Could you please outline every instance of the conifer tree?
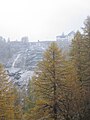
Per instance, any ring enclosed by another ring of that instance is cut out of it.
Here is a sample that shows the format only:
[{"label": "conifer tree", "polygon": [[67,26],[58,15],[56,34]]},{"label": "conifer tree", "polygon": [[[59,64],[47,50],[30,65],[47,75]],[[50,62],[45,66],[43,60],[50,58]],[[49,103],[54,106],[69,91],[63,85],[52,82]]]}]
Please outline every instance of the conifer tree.
[{"label": "conifer tree", "polygon": [[[14,87],[11,81],[8,76],[6,71],[4,69],[2,65],[0,63],[0,120],[15,120],[15,118],[18,118],[16,117],[17,111],[16,113],[17,109],[19,109],[17,105],[15,104],[16,102],[16,98],[17,100]],[[20,111],[18,114],[18,116],[20,116]],[[20,117],[19,118],[19,119],[16,120],[19,120],[20,120]]]},{"label": "conifer tree", "polygon": [[32,120],[40,120],[38,119],[47,120],[61,120],[59,119],[67,120],[78,119],[82,114],[84,110],[83,108],[81,109],[83,102],[81,98],[81,92],[79,88],[79,84],[77,80],[78,79],[77,76],[75,69],[75,67],[73,67],[72,63],[69,62],[65,60],[65,58],[62,53],[60,49],[58,47],[56,43],[52,43],[51,45],[46,51],[44,55],[43,59],[39,64],[37,69],[36,70],[35,74],[32,79],[33,87],[34,92],[36,101],[35,107],[31,108],[29,112],[27,120],[29,119]]},{"label": "conifer tree", "polygon": [[[37,68],[36,73],[33,79],[34,79],[35,91],[38,97],[37,98],[37,107],[34,109],[38,110],[37,113],[39,113],[40,116],[38,117],[45,117],[46,119],[50,119],[55,120],[59,119],[60,115],[59,117],[58,113],[60,110],[59,102],[61,95],[61,93],[60,93],[63,87],[65,76],[64,77],[65,71],[65,60],[61,52],[56,44],[57,43],[52,43],[50,47],[47,50],[44,55],[43,59],[38,66],[38,70]],[[41,111],[43,112],[44,116],[41,116]],[[39,110],[40,108],[40,112]]]},{"label": "conifer tree", "polygon": [[84,58],[85,56],[84,62],[84,66],[83,64],[84,68],[84,83],[87,87],[90,93],[90,16],[88,16],[84,23],[84,27],[85,26],[83,29],[84,33],[83,35],[84,43]]},{"label": "conifer tree", "polygon": [[7,75],[6,74],[5,70],[3,68],[1,64],[0,67],[0,105],[1,103],[0,108],[1,112],[0,113],[0,119],[9,119],[7,120],[11,119],[14,120],[14,96],[12,94],[12,89],[11,84],[9,80]]},{"label": "conifer tree", "polygon": [[70,53],[70,57],[73,64],[76,70],[79,81],[81,81],[82,84],[83,80],[83,71],[84,57],[85,57],[84,54],[84,50],[83,37],[79,31],[77,31],[77,33],[75,35],[73,40],[72,41],[71,49]]},{"label": "conifer tree", "polygon": [[86,96],[86,98],[84,102],[85,103],[84,106],[85,110],[84,114],[85,113],[84,117],[86,118],[83,118],[88,120],[90,116],[89,117],[90,112],[89,114],[90,110],[89,112],[90,106],[90,98],[87,96],[90,96],[90,17],[86,17],[88,18],[86,19],[84,25],[86,26],[83,29],[84,32],[81,36],[80,32],[77,32],[72,42],[71,56],[74,66],[76,69],[77,75],[81,85],[81,89],[83,89],[84,88],[86,92],[85,98]]},{"label": "conifer tree", "polygon": [[86,88],[87,92],[89,92],[90,94],[90,17],[88,16],[84,23],[85,28],[84,26],[83,30],[83,34],[81,36],[80,32],[77,32],[75,37],[74,38],[73,42],[72,43],[71,56],[74,62],[77,72],[77,73],[80,78],[80,80],[84,87]]},{"label": "conifer tree", "polygon": [[84,63],[83,67],[84,66],[83,72],[84,71],[83,73],[84,79],[83,79],[86,90],[87,102],[86,100],[88,113],[87,116],[87,118],[85,119],[89,120],[90,118],[90,97],[87,96],[90,96],[90,16],[88,16],[84,23],[84,27],[85,26],[83,29],[84,33],[83,32],[84,44],[84,48],[85,52],[84,50],[85,54],[84,52],[85,58]]}]

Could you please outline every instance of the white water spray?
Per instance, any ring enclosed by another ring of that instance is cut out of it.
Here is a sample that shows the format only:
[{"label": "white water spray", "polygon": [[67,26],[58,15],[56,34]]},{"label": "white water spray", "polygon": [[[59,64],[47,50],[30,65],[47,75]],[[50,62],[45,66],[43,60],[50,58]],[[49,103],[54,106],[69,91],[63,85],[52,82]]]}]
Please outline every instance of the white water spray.
[{"label": "white water spray", "polygon": [[19,58],[21,54],[18,54],[14,61],[12,65],[12,68],[14,68],[16,62]]}]

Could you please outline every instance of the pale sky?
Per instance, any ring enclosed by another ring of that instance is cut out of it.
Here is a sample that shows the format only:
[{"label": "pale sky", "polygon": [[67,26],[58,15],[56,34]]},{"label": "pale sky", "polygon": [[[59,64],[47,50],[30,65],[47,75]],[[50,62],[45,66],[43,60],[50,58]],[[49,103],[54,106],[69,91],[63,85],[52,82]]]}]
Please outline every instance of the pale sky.
[{"label": "pale sky", "polygon": [[8,36],[11,40],[19,40],[24,36],[28,36],[30,40],[30,41],[34,41],[41,40],[39,41],[46,40],[55,40],[55,37],[63,32],[67,34],[68,33],[73,30],[75,31],[79,29],[83,26],[83,23],[87,16],[90,15],[90,0],[0,0],[0,36],[2,36],[6,38],[7,40]]}]

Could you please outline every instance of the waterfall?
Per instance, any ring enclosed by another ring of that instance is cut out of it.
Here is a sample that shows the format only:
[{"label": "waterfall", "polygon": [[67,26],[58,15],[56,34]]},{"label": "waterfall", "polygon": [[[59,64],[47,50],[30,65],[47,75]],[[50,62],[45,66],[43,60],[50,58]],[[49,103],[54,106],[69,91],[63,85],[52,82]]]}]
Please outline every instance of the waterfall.
[{"label": "waterfall", "polygon": [[18,54],[13,63],[12,64],[12,68],[14,68],[16,62],[19,58],[21,54]]}]

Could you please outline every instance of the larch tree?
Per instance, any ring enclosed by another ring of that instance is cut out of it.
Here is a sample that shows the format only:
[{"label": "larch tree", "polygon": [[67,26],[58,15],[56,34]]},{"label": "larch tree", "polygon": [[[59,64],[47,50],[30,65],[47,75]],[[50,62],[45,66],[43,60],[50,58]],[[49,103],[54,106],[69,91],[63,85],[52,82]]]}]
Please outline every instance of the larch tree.
[{"label": "larch tree", "polygon": [[83,50],[84,52],[83,47],[83,41],[81,33],[78,31],[77,32],[75,35],[73,40],[72,41],[71,49],[70,52],[70,57],[72,62],[73,60],[73,64],[76,70],[79,81],[81,81],[82,83],[83,77],[82,79],[83,75],[83,71],[82,68],[84,67],[82,66],[83,60],[83,56],[84,58],[83,54]]},{"label": "larch tree", "polygon": [[[36,116],[40,117],[43,119],[57,120],[60,119],[59,113],[61,108],[60,109],[59,101],[61,96],[62,98],[61,91],[64,86],[63,83],[64,85],[65,73],[65,60],[62,54],[61,49],[60,51],[56,43],[52,43],[50,47],[48,48],[44,54],[43,60],[39,63],[38,68],[37,68],[35,76],[33,77],[34,81],[35,90],[37,97],[38,95],[37,100],[37,107],[35,108],[37,112],[36,114],[40,113],[39,114],[39,116],[38,115]],[[41,112],[43,112],[43,116],[42,117]]]},{"label": "larch tree", "polygon": [[85,56],[84,65],[84,84],[88,87],[89,93],[90,91],[90,16],[88,16],[84,23],[84,27],[85,26],[83,29],[84,33],[83,32],[84,46],[84,51],[85,53],[84,58]]},{"label": "larch tree", "polygon": [[[59,48],[56,43],[52,43],[49,47],[44,54],[43,59],[38,65],[37,70],[36,68],[35,74],[32,79],[33,87],[33,89],[35,97],[34,102],[36,102],[35,106],[35,107],[31,108],[29,113],[30,113],[27,120],[59,120],[61,119],[66,120],[70,120],[78,118],[78,115],[81,115],[80,105],[84,103],[83,102],[81,99],[80,89],[79,88],[79,84],[77,81],[77,75],[75,71],[75,67],[73,67],[72,63],[69,62],[65,60],[65,56],[64,56]],[[36,98],[36,101],[35,100]],[[81,101],[81,104],[80,103]]]},{"label": "larch tree", "polygon": [[[0,63],[0,120],[15,120],[16,116],[17,112],[16,114],[17,109],[18,109],[16,104],[14,103],[16,103],[16,99],[17,99],[15,94],[15,90],[13,85],[7,74],[7,73],[4,69],[2,65]],[[20,114],[19,112],[18,114]]]},{"label": "larch tree", "polygon": [[87,94],[87,99],[86,104],[87,102],[87,108],[88,112],[87,119],[88,120],[90,119],[90,96],[89,98],[90,94],[90,16],[88,16],[84,23],[84,27],[85,26],[83,29],[84,33],[83,32],[84,43],[85,57],[84,66],[83,64],[84,68],[83,70],[84,72],[83,71],[84,80],[83,78],[85,89],[86,87],[86,93],[87,91],[86,96]]},{"label": "larch tree", "polygon": [[0,105],[1,103],[0,108],[0,112],[1,110],[0,114],[0,118],[1,120],[4,119],[8,120],[7,119],[9,120],[10,119],[14,120],[14,102],[13,104],[14,100],[13,101],[14,97],[12,94],[12,89],[11,84],[7,75],[3,67],[2,66],[1,64],[0,66]]},{"label": "larch tree", "polygon": [[85,103],[84,106],[85,110],[83,114],[85,114],[83,119],[87,119],[88,120],[90,116],[89,117],[90,111],[90,98],[87,96],[90,96],[90,17],[87,17],[87,18],[84,23],[85,27],[83,28],[83,32],[84,31],[82,35],[81,34],[80,32],[77,32],[72,42],[71,53],[71,60],[72,60],[77,73],[78,79],[79,80],[81,85],[81,89],[83,89],[84,88],[86,95],[85,94],[86,100],[83,102]]}]

